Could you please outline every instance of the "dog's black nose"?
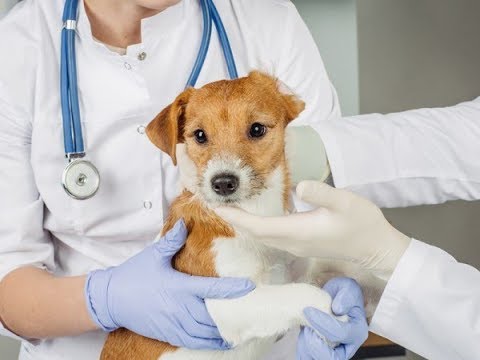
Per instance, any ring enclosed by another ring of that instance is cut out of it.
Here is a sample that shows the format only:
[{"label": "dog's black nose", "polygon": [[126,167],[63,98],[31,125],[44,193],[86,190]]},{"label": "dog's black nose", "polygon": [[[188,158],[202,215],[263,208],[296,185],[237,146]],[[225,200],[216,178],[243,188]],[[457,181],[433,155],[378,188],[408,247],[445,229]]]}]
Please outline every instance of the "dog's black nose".
[{"label": "dog's black nose", "polygon": [[239,179],[237,176],[230,174],[221,174],[214,177],[211,182],[212,188],[216,193],[222,196],[228,196],[234,193],[238,188],[239,183]]}]

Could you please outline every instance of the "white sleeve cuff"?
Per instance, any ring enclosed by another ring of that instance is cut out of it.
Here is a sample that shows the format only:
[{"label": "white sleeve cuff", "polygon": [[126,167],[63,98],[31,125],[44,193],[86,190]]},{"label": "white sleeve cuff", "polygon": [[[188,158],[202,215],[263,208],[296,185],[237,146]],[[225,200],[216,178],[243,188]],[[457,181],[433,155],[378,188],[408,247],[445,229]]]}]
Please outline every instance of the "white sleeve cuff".
[{"label": "white sleeve cuff", "polygon": [[385,289],[371,323],[371,331],[389,339],[429,359],[447,360],[456,359],[471,359],[473,354],[480,354],[480,335],[479,320],[480,290],[477,285],[480,280],[480,272],[474,267],[457,262],[451,255],[436,247],[413,240],[411,244],[400,261]]},{"label": "white sleeve cuff", "polygon": [[336,142],[335,137],[335,131],[331,130],[331,121],[343,121],[340,119],[337,120],[325,121],[319,124],[313,125],[312,126],[317,132],[320,136],[324,146],[334,183],[336,188],[345,188],[348,184],[346,179],[346,175],[344,169],[344,162],[341,151],[340,147]]},{"label": "white sleeve cuff", "polygon": [[424,265],[430,246],[417,240],[412,239],[411,243],[405,253],[400,260],[386,287],[374,314],[370,326],[370,330],[375,333],[380,335],[387,336],[393,332],[396,325],[397,314],[399,313],[401,305],[405,303],[410,292],[411,285],[423,265]]}]

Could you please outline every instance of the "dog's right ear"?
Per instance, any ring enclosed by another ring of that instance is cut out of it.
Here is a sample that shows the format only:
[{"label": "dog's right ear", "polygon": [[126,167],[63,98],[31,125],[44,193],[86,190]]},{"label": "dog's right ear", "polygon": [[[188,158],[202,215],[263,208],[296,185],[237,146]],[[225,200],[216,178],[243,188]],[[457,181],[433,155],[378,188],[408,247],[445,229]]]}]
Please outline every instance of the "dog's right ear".
[{"label": "dog's right ear", "polygon": [[149,124],[146,129],[146,133],[151,142],[172,158],[174,165],[177,165],[176,152],[176,144],[184,142],[183,131],[185,123],[185,110],[191,95],[195,89],[189,88],[180,94],[171,105],[168,106],[157,115]]},{"label": "dog's right ear", "polygon": [[262,72],[258,71],[253,71],[249,73],[248,78],[257,83],[275,90],[280,93],[282,102],[286,112],[286,119],[288,123],[296,119],[305,108],[305,103],[298,97],[295,94],[287,85],[280,80],[272,76]]}]

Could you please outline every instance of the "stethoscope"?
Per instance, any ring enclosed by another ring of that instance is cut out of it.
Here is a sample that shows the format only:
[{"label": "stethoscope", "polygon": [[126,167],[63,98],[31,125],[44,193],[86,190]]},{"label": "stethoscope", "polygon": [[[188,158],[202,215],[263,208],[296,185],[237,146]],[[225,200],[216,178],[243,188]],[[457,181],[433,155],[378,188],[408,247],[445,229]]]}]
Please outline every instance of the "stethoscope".
[{"label": "stethoscope", "polygon": [[[75,46],[78,0],[66,0],[63,15],[63,27],[61,37],[61,66],[60,70],[61,84],[61,102],[63,126],[65,155],[68,161],[62,177],[62,185],[68,195],[77,200],[85,200],[95,196],[100,186],[100,173],[91,161],[85,160],[85,150],[83,138],[79,106],[76,63]],[[213,23],[217,31],[231,80],[239,77],[238,75],[233,54],[225,28],[218,12],[212,0],[200,0],[203,17],[203,32],[201,44],[194,66],[187,82],[186,88],[195,86],[206,59],[210,43]]]}]

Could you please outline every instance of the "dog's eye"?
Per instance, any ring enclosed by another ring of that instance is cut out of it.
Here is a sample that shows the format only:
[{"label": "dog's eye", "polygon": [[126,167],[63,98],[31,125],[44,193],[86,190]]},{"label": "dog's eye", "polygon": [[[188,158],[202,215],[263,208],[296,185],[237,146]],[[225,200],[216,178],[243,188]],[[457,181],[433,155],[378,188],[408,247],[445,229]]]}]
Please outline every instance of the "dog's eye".
[{"label": "dog's eye", "polygon": [[205,132],[201,129],[197,130],[194,133],[195,140],[200,144],[203,144],[207,142],[207,137]]},{"label": "dog's eye", "polygon": [[251,127],[249,133],[250,137],[255,138],[259,138],[263,137],[266,133],[267,129],[265,125],[258,123],[254,123]]}]

